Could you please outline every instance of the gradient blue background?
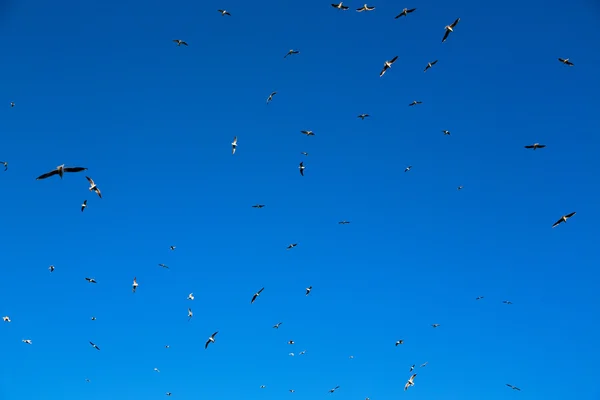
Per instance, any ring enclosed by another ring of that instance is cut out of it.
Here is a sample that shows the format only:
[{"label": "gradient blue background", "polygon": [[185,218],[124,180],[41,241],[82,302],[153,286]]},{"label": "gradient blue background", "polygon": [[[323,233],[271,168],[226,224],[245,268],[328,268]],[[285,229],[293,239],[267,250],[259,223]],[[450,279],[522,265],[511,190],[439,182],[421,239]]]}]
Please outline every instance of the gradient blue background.
[{"label": "gradient blue background", "polygon": [[[363,3],[349,1],[350,11],[333,10],[329,1],[282,2],[212,1],[64,1],[59,3],[27,0],[1,4],[0,160],[10,161],[8,172],[1,172],[0,315],[10,315],[11,324],[0,324],[0,399],[162,399],[169,390],[175,399],[231,398],[312,400],[332,396],[338,400],[407,398],[416,399],[598,399],[598,279],[599,168],[598,162],[600,6],[593,1],[542,1],[489,3],[470,0],[402,3],[381,0],[370,14],[353,11]],[[35,177],[61,164],[85,166],[104,194],[101,200],[87,190],[86,172],[35,182]],[[402,393],[411,365],[424,363],[412,388]],[[440,44],[445,25],[462,18],[446,43]],[[554,230],[550,227],[561,215],[574,211],[578,215]],[[377,76],[385,60],[400,58],[382,79]],[[393,20],[403,7],[418,7],[409,17]],[[221,332],[206,352],[204,341],[215,329]],[[522,146],[541,141],[548,147],[534,152]],[[264,286],[262,297],[250,306],[252,293]],[[570,69],[556,59],[568,56],[576,65]],[[230,143],[238,135],[238,152],[232,157]],[[302,159],[307,164],[304,179],[296,168]],[[186,39],[190,47],[177,47],[171,39]],[[301,54],[283,59],[289,48],[299,49]],[[136,295],[130,292],[134,275],[140,284]],[[436,58],[440,62],[424,74],[425,65]],[[505,387],[507,382],[523,388],[520,394]],[[225,7],[233,16],[223,18],[216,9]],[[264,101],[274,89],[279,92],[268,106]],[[315,130],[314,138],[299,134],[302,129]],[[194,310],[194,320],[187,322],[187,306]],[[88,210],[79,212],[82,200],[88,199]],[[97,278],[98,285],[87,284],[85,276]],[[362,112],[373,116],[363,121],[355,117]],[[90,339],[101,347],[100,353],[89,346]]]}]

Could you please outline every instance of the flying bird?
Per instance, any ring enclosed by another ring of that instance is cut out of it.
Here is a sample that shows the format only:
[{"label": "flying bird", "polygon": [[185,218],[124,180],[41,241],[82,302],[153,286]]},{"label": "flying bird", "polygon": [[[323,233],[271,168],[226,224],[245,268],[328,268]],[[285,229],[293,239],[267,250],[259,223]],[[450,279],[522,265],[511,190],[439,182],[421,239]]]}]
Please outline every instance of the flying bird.
[{"label": "flying bird", "polygon": [[153,370],[159,373],[160,373],[160,370],[158,368],[154,368]]},{"label": "flying bird", "polygon": [[231,142],[232,148],[232,155],[235,154],[237,146],[237,136],[235,136],[232,143]]},{"label": "flying bird", "polygon": [[195,297],[194,297],[193,293],[191,293],[187,296],[187,300],[194,300]]},{"label": "flying bird", "polygon": [[289,244],[286,249],[288,250],[293,248],[297,246],[299,244],[297,243],[291,243],[293,244]]},{"label": "flying bird", "polygon": [[426,366],[428,363],[429,362],[426,362],[420,365],[421,368]]},{"label": "flying bird", "polygon": [[192,308],[188,308],[188,323],[193,317],[193,313],[191,309]]},{"label": "flying bird", "polygon": [[457,25],[460,20],[460,18],[458,18],[451,24],[446,26],[445,29],[445,33],[442,40],[442,43],[445,42],[451,31],[452,33],[454,28]]},{"label": "flying bird", "polygon": [[265,385],[261,385],[260,388],[261,389],[263,389],[267,387]]},{"label": "flying bird", "polygon": [[95,321],[96,319],[95,315],[94,317],[93,315],[91,318],[92,321]]},{"label": "flying bird", "polygon": [[93,179],[88,176],[86,176],[86,179],[89,181],[90,185],[89,189],[90,191],[94,191],[101,199],[102,197],[102,196],[101,192],[97,186],[94,182]]},{"label": "flying bird", "polygon": [[294,389],[290,389],[289,391],[290,393],[294,393],[296,391]]},{"label": "flying bird", "polygon": [[432,324],[431,326],[434,328],[436,328],[440,326],[440,324]]},{"label": "flying bird", "polygon": [[100,349],[97,345],[90,341],[91,342],[89,342],[91,346],[97,350],[101,350]]},{"label": "flying bird", "polygon": [[10,103],[11,108],[13,108],[15,105],[15,103],[13,102]]},{"label": "flying bird", "polygon": [[260,204],[255,204],[257,205],[253,205],[252,208],[257,208],[259,209],[264,207],[266,205]]},{"label": "flying bird", "polygon": [[418,104],[422,104],[422,101],[418,101],[414,100],[413,102],[409,104],[409,106],[413,106]]},{"label": "flying bird", "polygon": [[396,16],[395,19],[397,19],[403,16],[407,16],[409,14],[415,11],[416,9],[417,8],[410,9],[404,8],[401,13]]},{"label": "flying bird", "polygon": [[413,165],[410,165],[406,167],[404,171],[405,172],[407,172],[411,170],[412,166]]},{"label": "flying bird", "polygon": [[23,339],[22,342],[26,344],[30,345],[32,344],[32,340],[28,339]]},{"label": "flying bird", "polygon": [[277,93],[276,91],[275,91],[271,93],[268,98],[266,102],[267,104],[271,102],[273,98]]},{"label": "flying bird", "polygon": [[3,318],[2,316],[3,322],[9,323],[11,322],[11,318],[10,320],[9,316],[4,316]]},{"label": "flying bird", "polygon": [[413,371],[415,367],[414,363],[410,368],[410,369],[409,373]]},{"label": "flying bird", "polygon": [[170,268],[166,265],[162,263],[158,264],[159,267],[160,265],[160,267],[165,269],[169,269]]},{"label": "flying bird", "polygon": [[95,279],[93,278],[87,278],[87,277],[84,279],[90,283],[96,284],[97,283]]},{"label": "flying bird", "polygon": [[331,4],[332,7],[342,10],[347,10],[350,8],[347,6],[343,5],[343,2],[338,3],[340,4]]},{"label": "flying bird", "polygon": [[170,250],[173,251],[176,249],[176,246],[170,246]]},{"label": "flying bird", "polygon": [[510,384],[506,384],[506,386],[514,390],[520,391],[521,389],[517,387]]},{"label": "flying bird", "polygon": [[218,10],[218,12],[220,12],[222,16],[228,15],[226,16],[231,16],[231,14],[225,10]]},{"label": "flying bird", "polygon": [[417,375],[416,373],[412,375],[406,383],[404,388],[405,392],[409,387],[414,386],[414,379]]},{"label": "flying bird", "polygon": [[299,54],[299,51],[297,50],[290,49],[286,55],[283,57],[285,58],[291,55],[298,54]]},{"label": "flying bird", "polygon": [[360,8],[356,9],[357,12],[370,11],[374,10],[376,8],[373,6],[369,6],[366,4],[365,4]]},{"label": "flying bird", "polygon": [[293,356],[292,357],[295,355],[293,354],[295,353],[291,352],[290,351],[289,356]]},{"label": "flying bird", "polygon": [[132,292],[135,293],[138,286],[138,284],[135,276],[133,281],[132,288]]},{"label": "flying bird", "polygon": [[345,224],[350,224],[350,221],[343,220],[343,221],[338,222],[338,224],[344,225]]},{"label": "flying bird", "polygon": [[308,296],[310,293],[312,289],[312,286],[308,286],[310,287],[306,288],[306,291],[305,296]]},{"label": "flying bird", "polygon": [[484,296],[479,296],[474,300],[480,300],[484,298]]},{"label": "flying bird", "polygon": [[299,169],[301,176],[304,176],[304,171],[305,167],[303,163],[304,162],[300,162],[299,167]]},{"label": "flying bird", "polygon": [[282,323],[283,322],[279,322],[273,326],[273,328],[278,329]]},{"label": "flying bird", "polygon": [[333,393],[338,389],[341,387],[339,385],[329,390],[329,393]]},{"label": "flying bird", "polygon": [[302,130],[301,133],[307,136],[315,136],[314,132],[310,130],[306,131],[308,130]]},{"label": "flying bird", "polygon": [[562,216],[561,218],[552,225],[552,229],[553,228],[564,222],[564,223],[568,222],[566,221],[577,213],[576,212],[572,212],[572,213]]},{"label": "flying bird", "polygon": [[87,200],[83,200],[85,201],[81,204],[81,211],[83,212],[84,210],[87,206]]},{"label": "flying bird", "polygon": [[396,56],[391,59],[392,60],[386,61],[385,62],[383,68],[381,71],[379,76],[382,77],[388,69],[392,67],[392,65],[398,58],[398,56]]},{"label": "flying bird", "polygon": [[459,186],[458,185],[457,190],[461,190],[465,187],[463,186]]},{"label": "flying bird", "polygon": [[543,148],[547,146],[542,144],[537,143],[533,143],[535,144],[523,146],[525,147],[523,148],[530,149],[536,150],[538,148]]},{"label": "flying bird", "polygon": [[166,396],[170,396],[173,394],[170,392],[166,392]]},{"label": "flying bird", "polygon": [[446,130],[442,130],[443,134],[446,135],[451,135],[450,131]]},{"label": "flying bird", "polygon": [[506,300],[501,303],[509,305],[514,304],[510,301],[508,301]]},{"label": "flying bird", "polygon": [[7,171],[8,167],[8,162],[4,161],[0,161],[0,165],[1,164],[5,167],[4,171]]},{"label": "flying bird", "polygon": [[304,350],[300,352],[299,355],[303,355],[307,352]]},{"label": "flying bird", "polygon": [[568,58],[564,59],[562,58],[558,58],[558,61],[566,65],[570,66],[574,66],[574,65],[571,61],[570,62]]},{"label": "flying bird", "polygon": [[214,343],[215,341],[215,337],[217,333],[218,335],[218,331],[216,331],[210,336],[205,344],[205,348],[206,350],[208,346],[211,342]]},{"label": "flying bird", "polygon": [[255,301],[258,296],[259,298],[259,296],[264,289],[264,287],[262,287],[259,291],[254,294],[251,300],[251,304]]},{"label": "flying bird", "polygon": [[403,344],[404,341],[402,340],[397,340],[395,344],[395,346],[397,346]]},{"label": "flying bird", "polygon": [[292,345],[296,343],[292,340],[291,340],[287,342],[289,343],[288,344]]},{"label": "flying bird", "polygon": [[361,114],[357,116],[359,117],[357,118],[361,118],[363,120],[367,117],[371,116],[368,114]]},{"label": "flying bird", "polygon": [[188,46],[188,45],[185,41],[177,39],[173,40],[173,42],[177,43],[177,46],[179,46],[183,45]]},{"label": "flying bird", "polygon": [[434,61],[428,63],[424,70],[424,72],[425,72],[438,62],[438,60],[434,60]]},{"label": "flying bird", "polygon": [[45,179],[51,176],[58,174],[62,180],[62,178],[64,173],[67,172],[78,172],[82,171],[87,170],[87,168],[81,167],[67,167],[63,164],[51,171],[41,175],[36,178],[36,180],[40,180]]},{"label": "flying bird", "polygon": [[309,154],[306,152],[301,152],[302,155],[308,156]]}]

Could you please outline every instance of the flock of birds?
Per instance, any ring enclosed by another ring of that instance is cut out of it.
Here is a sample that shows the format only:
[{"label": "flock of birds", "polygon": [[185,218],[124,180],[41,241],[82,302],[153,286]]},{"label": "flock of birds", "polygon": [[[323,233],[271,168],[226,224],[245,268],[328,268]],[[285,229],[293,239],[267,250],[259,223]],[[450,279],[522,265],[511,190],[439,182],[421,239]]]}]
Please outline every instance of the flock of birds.
[{"label": "flock of birds", "polygon": [[[50,171],[39,175],[35,180],[43,180],[57,175],[61,180],[65,173],[74,173],[86,171],[86,167],[68,167],[62,164]],[[440,42],[444,43],[460,22],[460,18],[456,18],[452,23],[444,27],[444,34]],[[397,55],[384,63],[379,75],[382,78],[398,59]],[[404,386],[405,391],[414,385],[417,372],[413,373],[416,365],[412,365],[409,372],[411,373]],[[89,184],[89,191],[96,193],[101,200],[103,194],[91,177],[85,176]],[[551,227],[556,227],[575,215],[575,211],[561,216]],[[407,17],[416,11],[416,8],[404,8],[395,18]],[[204,348],[208,349],[209,345],[216,343],[216,337],[219,331],[215,331],[206,340]],[[365,4],[361,7],[356,9],[357,12],[363,12],[374,11],[376,7]],[[534,150],[543,149],[546,145],[538,143],[534,143],[523,147]],[[255,292],[250,300],[250,304],[254,303],[265,289],[264,287]],[[349,10],[349,7],[341,2],[330,6],[339,10]],[[232,155],[236,153],[238,142],[236,135],[231,143]],[[427,63],[423,71],[426,72],[437,64],[438,59]],[[284,55],[284,58],[300,54],[299,50],[291,49]],[[570,67],[575,65],[567,58],[558,58],[558,61]],[[186,41],[179,39],[172,40],[178,46],[189,46]],[[312,130],[301,130],[300,133],[308,137],[316,135]],[[138,286],[137,277],[133,277],[132,292],[136,293]],[[303,160],[298,167],[300,175],[304,177],[305,166]],[[272,91],[265,102],[269,104],[278,92]],[[231,16],[231,13],[223,9],[217,11],[223,16]],[[89,345],[95,350],[100,351],[100,347],[90,340]],[[97,284],[95,278],[88,277],[84,279],[91,284]],[[194,315],[192,309],[188,308],[188,321],[192,319]],[[520,388],[511,384],[505,385],[512,390],[520,391]],[[8,323],[12,322],[10,317],[7,315],[2,317],[3,322]],[[312,285],[305,289],[305,297],[312,292]],[[423,103],[422,101],[415,100],[408,105],[415,106]],[[8,170],[9,163],[5,161],[0,161],[4,167],[4,171]],[[292,243],[287,246],[287,250],[295,248],[299,243]],[[82,213],[87,207],[87,198],[81,205]],[[362,120],[369,117],[369,113],[356,116]],[[30,345],[34,342],[30,339],[22,339],[23,343]],[[400,339],[395,342],[395,346],[404,345],[404,340]],[[283,322],[279,322],[271,327],[278,330]],[[259,209],[265,207],[264,203],[251,206]],[[187,296],[187,300],[193,301],[195,296],[191,293]],[[333,393],[341,387],[336,386],[328,391]],[[404,172],[410,172],[412,165],[405,167]],[[53,273],[56,268],[52,264],[48,270]],[[450,131],[442,130],[443,135],[451,135]],[[433,323],[431,328],[438,328],[441,324]],[[162,268],[169,269],[166,264],[157,264]],[[503,304],[512,305],[510,301],[504,299]],[[351,222],[344,220],[338,223],[344,225]],[[170,251],[175,251],[176,246],[169,246]],[[485,296],[478,296],[475,300],[482,300]],[[10,102],[10,108],[15,107],[15,102]],[[420,367],[425,367],[429,362],[424,362]],[[172,392],[166,392],[166,396],[172,396]],[[154,372],[160,372],[159,368],[154,368]],[[287,344],[295,344],[292,339]],[[261,385],[260,389],[265,389],[266,385]],[[289,393],[294,393],[295,389],[290,389]],[[457,186],[458,191],[464,186]],[[305,350],[298,354],[303,356]],[[301,152],[305,156],[309,155],[305,152]],[[294,352],[288,354],[294,357]],[[97,319],[92,316],[92,320]]]}]

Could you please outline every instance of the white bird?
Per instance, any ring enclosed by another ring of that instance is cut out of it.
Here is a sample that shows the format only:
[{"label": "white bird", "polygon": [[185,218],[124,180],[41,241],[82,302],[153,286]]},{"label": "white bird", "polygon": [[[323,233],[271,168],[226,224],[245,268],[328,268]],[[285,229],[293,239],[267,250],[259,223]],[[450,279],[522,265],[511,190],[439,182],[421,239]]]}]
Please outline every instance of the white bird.
[{"label": "white bird", "polygon": [[299,167],[298,166],[301,176],[304,176],[304,171],[305,167],[303,163],[304,162],[300,162]]},{"label": "white bird", "polygon": [[135,276],[133,281],[132,288],[132,292],[135,293],[138,286],[138,284]]},{"label": "white bird", "polygon": [[192,308],[188,308],[188,319],[189,317],[188,321],[192,319],[193,315],[193,313],[191,309]]},{"label": "white bird", "polygon": [[96,284],[97,283],[95,279],[93,278],[87,278],[87,277],[84,279],[90,283]]},{"label": "white bird", "polygon": [[410,165],[406,167],[404,171],[404,172],[408,172],[412,167],[412,165]]},{"label": "white bird", "polygon": [[344,6],[343,3],[344,2],[341,2],[337,4],[331,4],[332,7],[342,10],[348,10],[349,8],[348,6]]},{"label": "white bird", "polygon": [[352,359],[355,357],[352,355],[350,355],[349,358]]},{"label": "white bird", "polygon": [[232,143],[231,142],[232,148],[232,155],[236,153],[235,152],[237,147],[237,136],[235,136]]},{"label": "white bird", "polygon": [[187,300],[194,300],[194,297],[193,293],[191,293],[187,296]]},{"label": "white bird", "polygon": [[279,322],[273,326],[273,328],[278,329],[282,323],[283,322]]},{"label": "white bird", "polygon": [[54,265],[50,265],[48,269],[49,269],[50,272],[53,272],[55,269]]},{"label": "white bird", "polygon": [[292,340],[291,340],[287,342],[289,343],[288,344],[292,345],[296,343]]},{"label": "white bird", "polygon": [[315,136],[314,132],[311,130],[301,130],[301,133],[307,136]]},{"label": "white bird", "polygon": [[307,297],[310,293],[312,289],[312,286],[310,286],[306,288],[306,292],[305,294]]},{"label": "white bird", "polygon": [[87,206],[87,198],[86,201],[85,199],[81,205],[81,211],[83,212],[84,210]]},{"label": "white bird", "polygon": [[11,108],[15,106],[15,103],[13,102],[10,103]]},{"label": "white bird", "polygon": [[269,96],[266,103],[269,104],[272,100],[274,95],[278,94],[277,93],[276,91],[273,91]]},{"label": "white bird", "polygon": [[294,393],[296,391],[294,389],[290,389],[289,391],[290,393]]},{"label": "white bird", "polygon": [[289,352],[289,356],[292,356],[293,358],[294,354],[292,351],[290,354]]},{"label": "white bird", "polygon": [[304,350],[300,352],[299,355],[303,355],[307,352]]},{"label": "white bird", "polygon": [[463,186],[459,186],[458,185],[457,190],[461,190],[465,187]]},{"label": "white bird", "polygon": [[92,321],[95,321],[96,319],[95,315],[94,317],[93,315],[91,318]]},{"label": "white bird", "polygon": [[32,344],[32,340],[28,339],[23,339],[22,342],[26,344],[30,345]]},{"label": "white bird", "polygon": [[86,176],[86,179],[89,181],[90,185],[89,189],[90,191],[94,191],[101,199],[102,197],[102,196],[101,192],[97,186],[92,179],[88,176]]},{"label": "white bird", "polygon": [[359,8],[356,10],[357,12],[370,11],[374,10],[376,8],[373,6],[369,6],[366,4],[365,4],[360,8]]},{"label": "white bird", "polygon": [[416,9],[417,8],[410,9],[404,8],[401,13],[396,16],[395,19],[397,19],[403,16],[407,16],[410,13],[414,12]]},{"label": "white bird", "polygon": [[457,25],[460,20],[460,18],[458,18],[451,24],[446,26],[445,28],[445,32],[444,36],[442,40],[442,43],[445,42],[448,36],[451,32],[453,32],[454,27]]},{"label": "white bird", "polygon": [[414,379],[417,375],[416,373],[412,375],[406,383],[404,389],[405,391],[410,387],[414,385]]},{"label": "white bird", "polygon": [[214,343],[215,341],[215,337],[218,333],[218,331],[216,331],[210,336],[205,344],[205,348],[206,350],[208,346],[211,342]]},{"label": "white bird", "polygon": [[301,152],[302,155],[308,156],[308,153],[306,152]]},{"label": "white bird", "polygon": [[415,367],[414,363],[410,368],[409,373],[413,371]]},{"label": "white bird", "polygon": [[403,344],[403,340],[398,340],[397,342],[396,340],[395,346],[397,346]]},{"label": "white bird", "polygon": [[398,58],[398,56],[396,56],[391,59],[392,60],[386,61],[385,61],[383,69],[381,71],[379,76],[382,77],[388,69],[392,67],[392,65]]},{"label": "white bird", "polygon": [[446,135],[450,135],[451,134],[450,131],[446,130],[442,130],[443,134]]},{"label": "white bird", "polygon": [[267,387],[265,385],[261,385],[260,388],[261,389],[263,389]]},{"label": "white bird", "polygon": [[222,16],[228,15],[226,16],[231,16],[231,14],[225,10],[218,10],[218,12],[220,12]]},{"label": "white bird", "polygon": [[9,316],[4,316],[3,318],[2,316],[3,322],[11,323],[9,322],[11,322],[11,318],[10,320]]},{"label": "white bird", "polygon": [[155,371],[160,373],[160,370],[158,368],[154,368],[154,372]]},{"label": "white bird", "polygon": [[166,396],[170,396],[173,394],[171,392],[167,392],[166,395]]}]

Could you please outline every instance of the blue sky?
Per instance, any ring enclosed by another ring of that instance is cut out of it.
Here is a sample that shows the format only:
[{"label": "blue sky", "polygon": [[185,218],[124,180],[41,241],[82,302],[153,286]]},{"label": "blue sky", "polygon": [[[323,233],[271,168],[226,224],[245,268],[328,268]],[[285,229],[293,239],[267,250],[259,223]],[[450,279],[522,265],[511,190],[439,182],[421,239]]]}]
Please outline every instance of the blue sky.
[{"label": "blue sky", "polygon": [[[0,399],[161,399],[170,391],[175,399],[217,398],[296,399],[443,399],[531,399],[598,398],[598,233],[599,167],[597,163],[600,55],[597,51],[599,6],[591,0],[566,4],[554,0],[504,3],[502,8],[474,1],[400,3],[380,1],[373,12],[336,10],[326,1],[252,3],[234,0],[197,2],[48,2],[25,0],[0,3],[3,89],[0,98],[0,160],[9,162],[8,172],[0,172],[2,208],[0,252],[0,316],[9,315],[13,322],[0,324]],[[36,181],[35,177],[61,164],[88,167],[89,171]],[[412,388],[402,392],[412,364],[423,364]],[[102,200],[87,190],[86,174],[94,179],[103,193]],[[555,230],[550,227],[561,215],[574,211],[578,214]],[[440,43],[446,24],[462,19],[445,43]],[[400,57],[383,78],[378,76],[385,60]],[[217,341],[205,351],[203,342],[218,329]],[[406,18],[393,19],[405,7],[418,9]],[[522,147],[536,141],[548,146],[535,152]],[[238,135],[238,150],[232,157],[230,142]],[[252,293],[265,286],[263,294],[251,305]],[[559,64],[557,57],[570,58],[575,67]],[[423,67],[435,58],[440,62],[424,74]],[[130,290],[134,275],[140,284],[135,295]],[[298,162],[305,161],[305,177],[298,175]],[[184,39],[190,47],[177,47],[171,40]],[[279,91],[269,106],[264,103],[270,92]],[[231,11],[232,17],[219,16],[219,7]],[[301,54],[282,59],[292,47]],[[521,387],[521,392],[510,391],[505,382]],[[300,130],[314,130],[315,137],[300,135]],[[187,307],[196,315],[188,323]],[[355,116],[370,113],[363,122]]]}]

